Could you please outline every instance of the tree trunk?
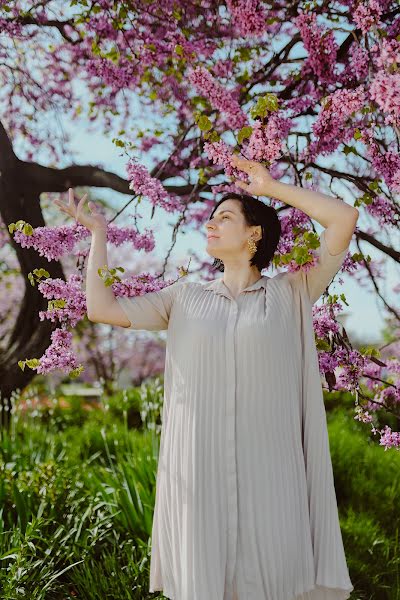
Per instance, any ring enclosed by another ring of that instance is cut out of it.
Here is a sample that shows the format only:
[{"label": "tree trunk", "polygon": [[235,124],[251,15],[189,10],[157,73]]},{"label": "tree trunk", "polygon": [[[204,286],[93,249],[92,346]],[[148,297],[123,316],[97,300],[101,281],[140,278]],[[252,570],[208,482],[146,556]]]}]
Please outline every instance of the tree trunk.
[{"label": "tree trunk", "polygon": [[[25,291],[19,312],[11,333],[7,347],[0,347],[0,388],[2,409],[1,414],[1,426],[8,427],[10,420],[10,395],[15,390],[21,390],[36,376],[36,371],[26,366],[24,372],[18,365],[18,361],[30,358],[40,358],[50,343],[50,334],[58,325],[47,320],[40,321],[38,311],[47,309],[47,300],[39,292],[36,284],[32,287],[27,276],[34,268],[44,268],[49,271],[51,277],[65,279],[61,264],[57,261],[49,262],[46,258],[41,256],[33,249],[23,248],[11,238],[11,243],[17,255],[25,285]],[[25,172],[25,164],[14,155],[11,143],[4,128],[0,122],[0,214],[6,226],[20,219],[27,221],[34,227],[45,226],[40,204],[40,194],[37,190],[33,191]]]}]

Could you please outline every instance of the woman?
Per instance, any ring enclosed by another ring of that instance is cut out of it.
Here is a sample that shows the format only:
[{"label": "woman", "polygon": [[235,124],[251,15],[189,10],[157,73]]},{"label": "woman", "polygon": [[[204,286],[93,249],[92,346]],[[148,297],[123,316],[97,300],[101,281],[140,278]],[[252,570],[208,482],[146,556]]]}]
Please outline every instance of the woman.
[{"label": "woman", "polygon": [[93,231],[87,270],[87,307],[90,320],[138,329],[158,330],[168,329],[165,370],[164,404],[153,525],[149,591],[163,590],[164,596],[176,600],[345,600],[353,589],[347,569],[338,516],[324,406],[312,322],[312,307],[343,263],[358,217],[358,210],[335,198],[274,180],[262,165],[236,156],[231,163],[249,175],[250,184],[238,181],[237,185],[253,195],[272,196],[301,210],[324,226],[318,250],[318,263],[308,269],[267,277],[260,274],[269,264],[279,243],[280,225],[275,209],[246,194],[228,194],[216,205],[206,225],[208,236],[207,250],[224,276],[207,283],[179,281],[161,290],[132,298],[116,298],[97,275],[97,269],[107,263],[105,222],[91,204],[91,216],[83,214],[84,196],[76,208],[71,193],[69,205],[60,207]]}]

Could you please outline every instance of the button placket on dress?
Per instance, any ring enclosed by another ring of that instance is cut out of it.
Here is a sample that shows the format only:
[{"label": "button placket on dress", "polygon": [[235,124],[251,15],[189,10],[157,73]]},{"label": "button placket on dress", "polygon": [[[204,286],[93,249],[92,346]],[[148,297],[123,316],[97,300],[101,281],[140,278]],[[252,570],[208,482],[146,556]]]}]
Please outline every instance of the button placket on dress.
[{"label": "button placket on dress", "polygon": [[227,518],[228,523],[227,532],[227,555],[225,579],[225,589],[224,600],[234,600],[234,586],[236,577],[236,594],[239,593],[239,578],[237,561],[238,539],[238,490],[236,444],[236,389],[237,385],[236,376],[236,357],[235,350],[237,325],[239,314],[240,296],[245,297],[247,293],[265,286],[268,277],[263,277],[240,293],[235,300],[229,289],[223,282],[222,278],[213,281],[204,289],[210,289],[230,300],[229,318],[227,324],[225,341],[227,372],[226,417],[226,448],[227,468],[226,472],[228,513]]},{"label": "button placket on dress", "polygon": [[[226,414],[226,459],[227,463],[226,470],[228,520],[227,541],[227,555],[225,577],[225,587],[224,600],[235,600],[235,579],[236,581],[236,594],[239,595],[239,577],[238,570],[240,565],[237,564],[239,514],[238,497],[238,481],[236,447],[236,394],[237,390],[236,371],[236,357],[235,350],[237,325],[240,311],[240,299],[245,297],[247,293],[265,286],[268,277],[264,276],[240,292],[236,299],[223,282],[222,278],[212,281],[205,289],[212,290],[230,301],[229,315],[226,329],[225,342],[227,373]],[[249,580],[245,578],[242,583]]]},{"label": "button placket on dress", "polygon": [[226,571],[227,591],[228,595],[226,600],[233,600],[233,581],[235,573],[236,561],[238,519],[237,484],[236,445],[236,368],[235,345],[235,333],[238,315],[238,304],[236,300],[231,297],[230,299],[231,303],[226,332],[227,387],[226,404],[226,442],[227,464],[228,529],[227,542],[227,562]]}]

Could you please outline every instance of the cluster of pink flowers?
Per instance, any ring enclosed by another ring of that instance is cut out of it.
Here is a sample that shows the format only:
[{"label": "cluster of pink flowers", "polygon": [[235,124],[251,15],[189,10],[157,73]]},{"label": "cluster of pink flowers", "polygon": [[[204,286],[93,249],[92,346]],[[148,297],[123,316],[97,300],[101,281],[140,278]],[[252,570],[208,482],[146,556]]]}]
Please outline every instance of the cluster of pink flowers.
[{"label": "cluster of pink flowers", "polygon": [[363,81],[368,75],[369,54],[360,44],[352,44],[349,50],[349,59],[348,63],[343,71],[340,75],[340,80],[343,85],[349,85],[353,81]]},{"label": "cluster of pink flowers", "polygon": [[369,401],[368,406],[373,411],[375,407],[378,409],[380,408],[379,403],[380,402],[395,409],[395,405],[400,405],[400,385],[391,385],[384,388],[375,396],[374,400]]},{"label": "cluster of pink flowers", "polygon": [[261,121],[257,120],[254,125],[246,150],[246,157],[251,160],[261,161],[266,160],[271,162],[277,160],[281,153],[282,149],[282,143],[288,136],[292,123],[291,119],[285,118],[277,113],[272,113],[268,120],[267,124],[263,125]]},{"label": "cluster of pink flowers", "polygon": [[365,206],[366,210],[371,216],[375,217],[380,225],[384,227],[387,226],[399,227],[400,218],[394,207],[393,203],[388,200],[385,196],[376,196],[371,204],[366,204]]},{"label": "cluster of pink flowers", "polygon": [[382,378],[382,371],[383,367],[371,360],[364,365],[363,374],[364,379],[365,377],[365,384],[372,392],[379,387],[379,383],[372,378]]},{"label": "cluster of pink flowers", "polygon": [[368,411],[363,409],[359,404],[355,408],[356,416],[355,414],[354,419],[364,423],[370,423],[374,420],[372,416]]},{"label": "cluster of pink flowers", "polygon": [[243,36],[260,36],[265,32],[266,26],[267,16],[263,7],[257,0],[227,0],[226,5],[232,16],[239,33]]},{"label": "cluster of pink flowers", "polygon": [[281,235],[277,249],[280,254],[286,254],[292,250],[295,239],[293,232],[294,228],[300,228],[308,230],[310,227],[310,219],[306,213],[295,207],[290,207],[284,210],[284,214],[280,217],[281,229]]},{"label": "cluster of pink flowers", "polygon": [[139,143],[139,147],[142,152],[146,152],[148,151],[154,146],[163,143],[161,139],[155,136],[151,135],[149,136],[145,136],[140,139]]},{"label": "cluster of pink flowers", "polygon": [[85,293],[81,288],[82,282],[82,276],[77,274],[70,274],[66,281],[59,278],[54,279],[48,278],[38,284],[38,288],[45,298],[58,300],[63,299],[66,301],[65,307],[61,308],[55,308],[48,310],[39,312],[40,320],[49,319],[53,322],[57,320],[61,323],[66,323],[74,328],[78,322],[83,319],[87,311]]},{"label": "cluster of pink flowers", "polygon": [[377,142],[375,141],[372,128],[368,129],[363,129],[361,132],[361,140],[366,144],[368,154],[372,161],[372,164],[378,173],[384,177],[385,181],[389,188],[396,192],[400,192],[400,157],[399,153],[389,150],[383,153],[382,152]]},{"label": "cluster of pink flowers", "polygon": [[379,444],[383,446],[386,452],[390,448],[400,448],[400,432],[393,432],[391,428],[387,424],[384,429],[378,432],[382,435],[381,436]]},{"label": "cluster of pink flowers", "polygon": [[324,304],[320,306],[313,305],[312,309],[313,319],[313,325],[314,331],[319,338],[325,338],[329,336],[330,332],[335,333],[339,332],[339,325],[335,318],[337,314],[341,312],[343,308],[341,302],[336,302],[328,305]]},{"label": "cluster of pink flowers", "polygon": [[304,46],[308,53],[308,56],[304,64],[311,68],[312,72],[316,74],[321,81],[329,83],[334,82],[336,78],[334,73],[336,62],[338,47],[332,31],[326,30],[317,24],[317,18],[315,12],[303,12],[295,18],[295,23],[301,34]]},{"label": "cluster of pink flowers", "polygon": [[369,90],[370,96],[378,105],[385,114],[385,124],[391,124],[400,128],[400,72],[391,73],[387,73],[381,69],[375,76],[371,82]]},{"label": "cluster of pink flowers", "polygon": [[200,66],[189,71],[189,79],[192,85],[209,100],[213,108],[227,115],[228,119],[228,124],[231,129],[236,129],[241,128],[248,124],[248,120],[246,116],[243,112],[238,102],[232,93],[225,89],[212,75],[206,68]]},{"label": "cluster of pink flowers", "polygon": [[124,280],[120,282],[114,282],[112,285],[113,293],[118,297],[122,296],[127,297],[139,296],[149,292],[158,291],[173,283],[173,281],[163,280],[147,272],[142,273],[142,274],[124,278]]},{"label": "cluster of pink flowers", "polygon": [[231,158],[233,154],[233,148],[229,146],[222,140],[215,142],[204,142],[204,149],[210,159],[215,164],[223,166],[226,174],[228,176],[243,180],[247,178],[247,176],[243,171],[239,170],[231,164]]},{"label": "cluster of pink flowers", "polygon": [[[74,224],[68,225],[49,227],[46,226],[34,228],[31,236],[22,232],[23,231],[16,230],[13,235],[15,241],[19,243],[22,247],[35,249],[39,255],[44,256],[48,261],[55,260],[60,260],[64,255],[73,253],[76,243],[91,236],[91,232],[79,222],[75,222]],[[146,251],[150,251],[154,249],[155,243],[153,232],[147,229],[141,234],[131,227],[119,227],[113,224],[107,225],[107,241],[119,247],[122,243],[128,242],[132,243],[135,249],[143,249]]]},{"label": "cluster of pink flowers", "polygon": [[323,107],[320,112],[317,119],[312,126],[313,133],[318,139],[311,143],[309,147],[303,152],[302,158],[307,157],[309,160],[318,154],[327,154],[333,152],[341,142],[347,141],[353,137],[354,133],[354,128],[346,126],[347,120],[351,117],[352,113],[360,110],[363,106],[366,100],[366,94],[363,86],[360,86],[353,90],[343,89],[337,90],[327,97]]},{"label": "cluster of pink flowers", "polygon": [[130,242],[136,250],[143,250],[150,253],[155,247],[155,243],[154,234],[152,230],[145,228],[143,233],[140,233],[135,229],[131,227],[119,227],[112,223],[107,226],[107,242],[111,243],[117,247],[127,242]]},{"label": "cluster of pink flowers", "polygon": [[64,254],[71,254],[76,243],[80,240],[84,239],[90,235],[89,230],[76,221],[74,224],[51,227],[43,226],[34,229],[32,235],[24,234],[22,231],[16,230],[13,235],[15,241],[25,248],[32,248],[36,250],[38,254],[45,257],[48,261],[55,260],[59,260]]},{"label": "cluster of pink flowers", "polygon": [[59,369],[68,374],[73,370],[80,366],[76,357],[71,348],[72,346],[72,333],[63,328],[55,329],[51,334],[51,344],[46,350],[44,354],[40,359],[40,363],[37,368],[37,373],[46,374],[58,369]]},{"label": "cluster of pink flowers", "polygon": [[373,26],[381,24],[380,17],[383,11],[382,10],[381,2],[378,0],[368,0],[369,3],[359,2],[354,11],[352,11],[352,17],[357,26],[361,30],[363,34],[366,34]]},{"label": "cluster of pink flowers", "polygon": [[168,212],[180,211],[183,207],[182,201],[180,197],[176,195],[170,195],[158,179],[151,176],[145,166],[141,164],[135,159],[130,159],[126,166],[128,180],[130,181],[129,186],[135,193],[147,197],[154,206],[160,206]]},{"label": "cluster of pink flowers", "polygon": [[357,388],[365,363],[369,359],[365,357],[357,350],[353,349],[348,352],[342,348],[338,351],[341,355],[341,368],[336,379],[336,389],[353,391]]},{"label": "cluster of pink flowers", "polygon": [[400,64],[400,41],[393,39],[387,40],[386,38],[382,38],[381,45],[375,43],[371,48],[372,53],[379,51],[379,53],[375,60],[376,65],[380,68],[387,68],[393,64]]},{"label": "cluster of pink flowers", "polygon": [[86,64],[86,68],[89,75],[98,77],[108,86],[109,86],[114,94],[123,89],[128,89],[138,77],[136,63],[128,60],[123,56],[120,57],[118,65],[105,58],[99,56],[94,59],[87,60]]},{"label": "cluster of pink flowers", "polygon": [[320,98],[320,93],[316,90],[313,81],[308,81],[305,86],[302,94],[297,97],[294,97],[283,102],[283,108],[291,112],[292,116],[304,112],[309,108],[315,106],[319,102]]},{"label": "cluster of pink flowers", "polygon": [[213,73],[215,77],[225,78],[233,76],[232,75],[235,67],[235,63],[230,59],[221,59],[216,61],[212,68]]}]

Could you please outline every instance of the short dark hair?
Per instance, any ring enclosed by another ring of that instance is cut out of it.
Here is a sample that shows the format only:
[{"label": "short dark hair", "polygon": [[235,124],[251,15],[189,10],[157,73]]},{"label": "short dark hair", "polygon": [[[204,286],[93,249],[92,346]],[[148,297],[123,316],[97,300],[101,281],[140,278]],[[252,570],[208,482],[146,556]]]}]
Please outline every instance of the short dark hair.
[{"label": "short dark hair", "polygon": [[[231,192],[226,194],[217,202],[210,215],[210,219],[219,205],[224,201],[229,199],[238,200],[240,203],[242,213],[248,226],[261,225],[262,237],[257,243],[257,250],[250,260],[251,266],[256,265],[259,271],[268,267],[272,260],[278,245],[281,233],[281,224],[277,212],[274,208],[255,198],[249,195]],[[215,257],[212,267],[222,272],[224,271],[223,261]]]}]

